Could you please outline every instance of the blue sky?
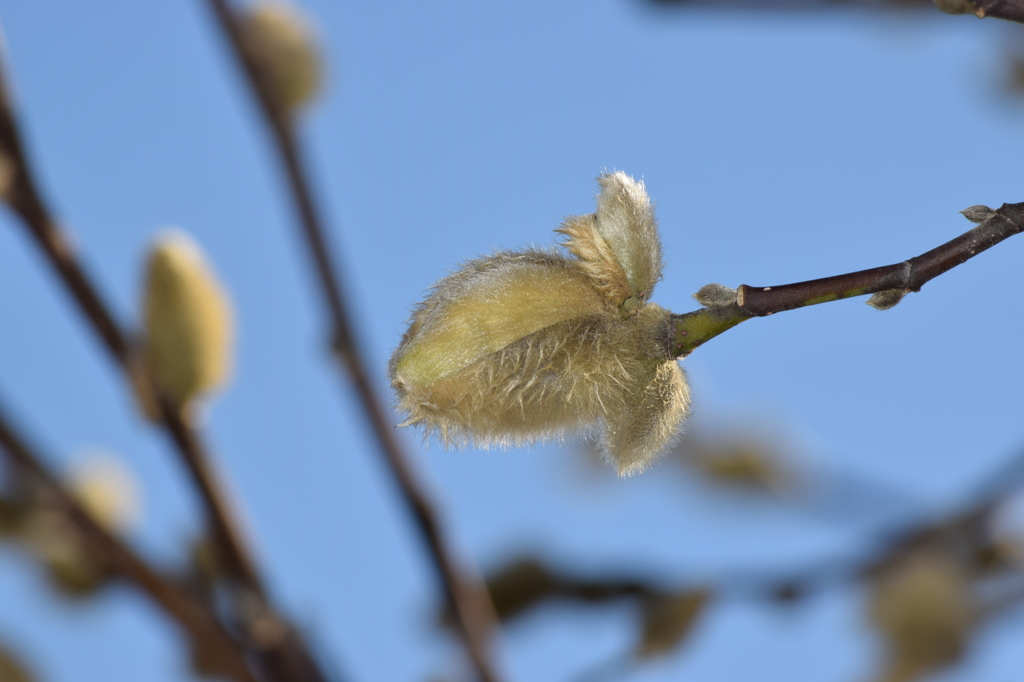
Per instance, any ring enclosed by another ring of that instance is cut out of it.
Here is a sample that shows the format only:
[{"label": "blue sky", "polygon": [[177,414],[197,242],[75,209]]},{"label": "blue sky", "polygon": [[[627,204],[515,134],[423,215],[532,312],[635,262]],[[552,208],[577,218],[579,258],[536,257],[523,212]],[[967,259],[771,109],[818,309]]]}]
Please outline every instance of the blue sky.
[{"label": "blue sky", "polygon": [[[1000,92],[1001,52],[1014,26],[940,14],[656,12],[628,0],[495,3],[349,3],[311,0],[299,3],[318,23],[327,58],[327,89],[305,118],[301,132],[374,378],[385,392],[385,364],[414,302],[457,263],[498,248],[551,244],[563,216],[592,211],[596,174],[617,168],[644,179],[657,207],[668,266],[652,300],[679,313],[697,307],[689,296],[706,283],[775,285],[896,262],[931,248],[970,227],[957,212],[970,205],[1021,201],[1024,109]],[[232,294],[240,327],[234,383],[210,405],[206,428],[276,595],[354,680],[422,680],[458,669],[458,651],[430,626],[436,591],[425,558],[348,392],[340,388],[325,353],[326,326],[262,124],[202,2],[140,3],[129,0],[41,3],[0,0],[0,13],[20,112],[45,191],[122,320],[136,321],[142,253],[160,228],[177,225],[197,237]],[[945,275],[884,314],[856,299],[747,322],[684,360],[694,391],[694,426],[723,423],[772,432],[807,466],[856,474],[918,501],[922,510],[942,509],[1022,445],[1021,270],[1024,242],[1010,240]],[[454,542],[469,563],[489,568],[520,551],[538,551],[566,566],[595,571],[631,566],[666,582],[750,567],[783,570],[858,551],[878,520],[824,520],[758,501],[712,495],[665,465],[628,481],[585,467],[572,443],[509,451],[449,452],[401,432],[419,472],[437,497]],[[138,420],[121,380],[10,214],[0,218],[0,391],[60,464],[91,448],[115,452],[129,462],[145,493],[145,519],[132,539],[158,559],[174,563],[199,525],[195,501],[162,438]],[[859,590],[842,588],[787,612],[733,600],[717,604],[687,648],[630,679],[855,681],[870,674],[876,644],[862,626]],[[0,549],[0,640],[18,644],[46,680],[185,679],[180,647],[172,628],[127,589],[112,590],[95,604],[70,606],[49,594],[29,560]],[[512,680],[564,680],[628,649],[633,637],[631,612],[551,609],[510,627],[500,641],[498,661]],[[990,629],[968,659],[943,679],[1002,679],[1023,666],[1020,612]]]}]

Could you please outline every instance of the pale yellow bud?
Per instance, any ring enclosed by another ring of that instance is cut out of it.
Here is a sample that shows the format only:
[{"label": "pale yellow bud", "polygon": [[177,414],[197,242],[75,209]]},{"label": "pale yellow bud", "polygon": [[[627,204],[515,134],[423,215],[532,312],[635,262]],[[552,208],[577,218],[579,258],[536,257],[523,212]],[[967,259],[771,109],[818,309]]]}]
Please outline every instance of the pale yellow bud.
[{"label": "pale yellow bud", "polygon": [[182,408],[200,395],[221,386],[227,378],[231,362],[233,332],[230,305],[227,297],[196,244],[184,233],[170,232],[157,240],[149,255],[146,270],[143,305],[145,335],[143,352],[145,362],[159,390],[175,407]]},{"label": "pale yellow bud", "polygon": [[973,616],[969,582],[963,568],[950,556],[935,550],[923,550],[901,559],[876,578],[869,602],[870,620],[879,633],[885,637],[889,652],[887,679],[908,679],[957,660],[961,655],[971,631]]},{"label": "pale yellow bud", "polygon": [[[613,244],[596,231],[599,218],[572,219],[561,231],[570,236],[569,246],[576,258],[540,251],[504,252],[472,261],[434,286],[431,295],[415,310],[409,328],[389,363],[389,375],[408,425],[419,424],[449,445],[505,446],[561,436],[567,431],[599,426],[601,446],[624,476],[640,472],[667,447],[687,413],[690,393],[681,369],[666,349],[669,312],[644,300],[649,293],[634,288],[628,273],[653,287],[651,260],[628,250],[650,248],[650,238],[636,240],[628,231],[654,229],[649,202],[637,200],[637,183],[618,173],[616,181],[601,182],[615,189],[603,200],[611,206]],[[622,248],[632,264],[623,268],[615,248]],[[637,214],[645,220],[622,221]]]},{"label": "pale yellow bud", "polygon": [[313,27],[295,6],[290,3],[275,1],[259,2],[241,17],[240,27],[245,47],[256,63],[260,76],[277,104],[285,113],[294,113],[309,103],[318,93],[321,87],[322,73],[321,59]]},{"label": "pale yellow bud", "polygon": [[69,490],[91,517],[101,526],[110,531],[121,532],[127,531],[139,521],[141,506],[141,501],[136,480],[120,461],[111,457],[100,455],[92,455],[77,464],[71,471],[68,484]]}]

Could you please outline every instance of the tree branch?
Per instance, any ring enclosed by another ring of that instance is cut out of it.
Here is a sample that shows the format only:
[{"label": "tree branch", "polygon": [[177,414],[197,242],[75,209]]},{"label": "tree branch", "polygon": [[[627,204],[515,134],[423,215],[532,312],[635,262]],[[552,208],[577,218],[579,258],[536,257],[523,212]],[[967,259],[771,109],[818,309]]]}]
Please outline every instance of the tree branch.
[{"label": "tree branch", "polygon": [[992,17],[1020,23],[1024,23],[1024,1],[1020,0],[934,0],[940,10],[952,14],[973,14],[979,18]]},{"label": "tree branch", "polygon": [[293,120],[276,102],[256,62],[247,50],[234,15],[226,0],[206,0],[251,87],[281,162],[331,325],[334,356],[353,384],[392,476],[425,544],[459,626],[459,631],[478,674],[484,680],[491,681],[499,679],[490,660],[488,639],[496,626],[493,608],[479,578],[458,563],[443,530],[438,513],[424,487],[417,479],[407,457],[394,436],[393,425],[387,418],[368,372],[350,322],[351,318],[326,238],[322,220],[316,208],[305,169],[294,133]]},{"label": "tree branch", "polygon": [[55,475],[50,472],[37,452],[17,430],[0,405],[0,450],[17,466],[38,480],[49,490],[69,521],[78,529],[89,544],[122,576],[130,581],[187,633],[195,648],[214,658],[218,669],[239,682],[258,682],[246,661],[246,655],[239,643],[230,636],[206,609],[180,588],[161,577],[120,540],[98,525],[94,520],[66,490]]},{"label": "tree branch", "polygon": [[13,178],[4,198],[31,235],[116,364],[136,390],[150,392],[160,412],[160,424],[177,450],[198,493],[222,563],[232,579],[250,595],[258,598],[267,616],[280,625],[283,635],[275,642],[258,642],[264,664],[278,679],[298,682],[326,680],[290,625],[271,608],[263,583],[224,494],[222,485],[212,465],[212,459],[199,432],[157,391],[147,373],[138,360],[135,341],[122,328],[78,259],[67,235],[58,225],[42,196],[19,130],[4,69],[0,63],[0,152],[11,163]]},{"label": "tree branch", "polygon": [[924,284],[1000,242],[1024,230],[1024,203],[1002,205],[997,211],[981,206],[972,206],[963,212],[971,221],[979,223],[975,228],[925,253],[900,263],[836,276],[779,286],[759,287],[740,285],[732,301],[722,301],[722,291],[733,291],[719,285],[710,285],[696,295],[701,300],[706,289],[712,289],[719,298],[705,307],[693,312],[672,316],[667,334],[670,357],[684,357],[708,340],[745,320],[803,307],[862,295],[876,294],[867,302],[880,310],[895,306],[905,294],[919,291]]}]

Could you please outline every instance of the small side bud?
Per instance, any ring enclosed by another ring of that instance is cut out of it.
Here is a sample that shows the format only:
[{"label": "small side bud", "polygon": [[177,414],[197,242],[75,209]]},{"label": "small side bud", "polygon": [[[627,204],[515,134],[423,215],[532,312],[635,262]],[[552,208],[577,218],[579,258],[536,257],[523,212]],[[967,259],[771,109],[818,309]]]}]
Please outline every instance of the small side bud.
[{"label": "small side bud", "polygon": [[865,302],[877,310],[888,310],[898,305],[909,292],[904,289],[890,289],[875,293]]},{"label": "small side bud", "polygon": [[276,103],[285,113],[294,114],[310,102],[320,91],[322,76],[321,60],[313,27],[293,4],[276,1],[265,1],[254,6],[241,17],[240,26],[243,42],[248,52],[255,62],[265,83]]},{"label": "small side bud", "polygon": [[700,304],[706,307],[718,307],[730,305],[737,302],[737,290],[717,283],[712,283],[704,286],[697,292],[693,296]]},{"label": "small side bud", "polygon": [[146,268],[143,301],[144,341],[143,354],[145,363],[160,393],[180,410],[203,394],[220,387],[227,380],[232,354],[232,317],[227,296],[194,241],[182,232],[170,232],[156,241],[149,255]]},{"label": "small side bud", "polygon": [[996,211],[984,205],[973,205],[959,212],[969,220],[974,223],[979,224],[983,222],[996,213]]}]

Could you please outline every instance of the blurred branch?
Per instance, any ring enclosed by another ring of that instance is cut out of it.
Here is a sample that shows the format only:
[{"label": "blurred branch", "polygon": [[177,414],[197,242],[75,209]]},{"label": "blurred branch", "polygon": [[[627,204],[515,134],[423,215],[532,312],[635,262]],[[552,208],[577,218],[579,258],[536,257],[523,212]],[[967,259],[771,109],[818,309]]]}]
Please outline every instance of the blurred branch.
[{"label": "blurred branch", "polygon": [[130,549],[98,524],[65,489],[58,479],[43,463],[37,452],[17,430],[0,405],[0,451],[17,466],[43,484],[62,508],[66,516],[105,560],[109,561],[119,574],[134,584],[187,633],[194,647],[217,661],[217,669],[240,682],[258,682],[247,664],[244,651],[204,608],[183,590],[161,577]]},{"label": "blurred branch", "polygon": [[[1024,486],[1024,452],[1024,448],[983,479],[960,507],[937,518],[931,517],[905,522],[896,528],[879,534],[858,556],[832,559],[810,565],[796,571],[779,572],[751,571],[739,572],[719,571],[714,578],[684,577],[674,581],[675,587],[671,589],[649,576],[621,573],[596,575],[589,571],[584,576],[552,567],[536,556],[524,555],[515,558],[488,575],[487,582],[497,612],[502,622],[509,622],[545,603],[560,601],[594,604],[628,601],[648,603],[662,599],[668,594],[712,594],[722,598],[746,599],[791,602],[828,588],[874,576],[908,554],[926,547],[944,547],[973,564],[978,572],[990,571],[992,562],[1004,563],[997,539],[988,531],[988,523],[998,504]],[[1024,586],[1017,586],[1004,601],[987,611],[993,615],[1003,612],[1024,598]]]},{"label": "blurred branch", "polygon": [[1024,0],[935,0],[936,6],[943,11],[952,14],[974,14],[977,18],[992,17],[1020,23],[1024,23]]},{"label": "blurred branch", "polygon": [[800,12],[817,12],[848,9],[874,11],[887,10],[914,10],[934,7],[933,0],[641,0],[641,4],[657,8],[672,9],[731,10],[773,12],[783,11]]},{"label": "blurred branch", "polygon": [[322,220],[315,206],[310,185],[294,132],[292,116],[282,108],[270,90],[267,81],[243,40],[236,17],[225,0],[207,0],[252,89],[282,164],[286,180],[299,217],[299,221],[332,328],[332,345],[335,358],[354,386],[389,469],[428,549],[436,571],[445,588],[448,601],[456,614],[460,633],[480,678],[490,681],[498,679],[490,658],[488,640],[495,628],[495,619],[486,593],[477,577],[458,563],[443,530],[435,505],[414,473],[407,457],[394,435],[393,425],[385,416],[381,401],[370,379],[363,356],[352,330],[351,318],[337,271],[328,247]]},{"label": "blurred branch", "polygon": [[0,151],[11,166],[13,176],[4,198],[34,239],[104,346],[135,389],[152,395],[159,410],[160,422],[180,455],[192,482],[199,493],[208,523],[212,528],[221,559],[234,580],[261,603],[264,616],[278,622],[288,634],[266,645],[264,662],[270,670],[276,670],[281,680],[325,680],[311,657],[298,642],[292,628],[271,609],[259,574],[243,539],[212,465],[212,459],[198,432],[169,401],[159,394],[138,359],[134,342],[118,323],[93,282],[78,260],[70,240],[54,219],[38,187],[17,123],[6,73],[0,63]]},{"label": "blurred branch", "polygon": [[720,285],[707,285],[694,296],[706,306],[693,312],[672,316],[668,333],[669,350],[673,357],[684,357],[708,340],[746,320],[802,307],[870,294],[875,294],[867,303],[881,310],[893,307],[908,293],[919,291],[925,283],[1006,239],[1024,230],[1024,203],[1006,204],[995,210],[982,206],[973,206],[962,211],[968,219],[979,224],[967,232],[925,253],[900,263],[825,278],[778,286],[758,287],[741,285],[736,291]]}]

